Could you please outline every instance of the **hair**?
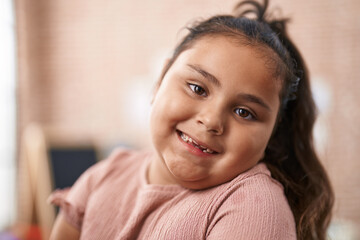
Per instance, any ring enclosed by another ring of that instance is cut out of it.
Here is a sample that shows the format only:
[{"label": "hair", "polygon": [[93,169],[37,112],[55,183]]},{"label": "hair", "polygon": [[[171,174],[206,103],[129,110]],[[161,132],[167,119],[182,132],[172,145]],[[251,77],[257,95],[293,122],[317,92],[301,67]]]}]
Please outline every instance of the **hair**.
[{"label": "hair", "polygon": [[[316,108],[311,93],[308,70],[300,53],[288,36],[286,30],[287,19],[272,19],[266,12],[268,5],[268,0],[264,0],[263,6],[254,0],[248,0],[237,4],[233,15],[218,15],[202,21],[197,22],[192,26],[188,28],[189,32],[176,47],[162,74],[161,80],[179,55],[203,37],[216,36],[225,36],[237,39],[241,43],[267,50],[268,58],[271,54],[277,56],[271,58],[276,66],[275,74],[282,82],[282,89],[279,96],[281,101],[277,121],[265,152],[265,156],[261,161],[267,165],[273,177],[283,184],[285,193],[295,219],[298,239],[326,239],[326,232],[331,219],[331,211],[334,199],[333,192],[328,177],[315,152],[312,135],[313,126],[316,118]],[[250,19],[249,14],[256,15]]]}]

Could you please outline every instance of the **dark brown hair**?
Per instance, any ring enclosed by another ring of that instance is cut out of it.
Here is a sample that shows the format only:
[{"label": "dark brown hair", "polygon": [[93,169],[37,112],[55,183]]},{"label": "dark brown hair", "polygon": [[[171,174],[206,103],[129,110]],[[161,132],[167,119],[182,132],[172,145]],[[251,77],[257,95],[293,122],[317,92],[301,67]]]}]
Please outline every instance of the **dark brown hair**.
[{"label": "dark brown hair", "polygon": [[[316,110],[310,87],[308,71],[301,55],[286,33],[286,28],[287,19],[270,19],[266,12],[268,5],[268,0],[264,0],[263,6],[254,0],[240,2],[235,9],[236,15],[218,15],[202,21],[196,22],[193,26],[188,28],[189,32],[177,46],[161,77],[161,80],[179,55],[184,51],[192,46],[196,41],[205,36],[222,35],[237,39],[242,43],[272,50],[276,56],[276,77],[282,80],[282,90],[280,94],[281,105],[279,110],[278,119],[267,147],[263,161],[268,167],[273,177],[283,184],[286,196],[295,218],[298,239],[326,239],[326,231],[330,222],[334,196],[328,177],[315,152],[312,135],[313,125],[316,118]],[[255,16],[250,19],[249,14],[253,14]],[[269,55],[272,51],[266,51]]]}]

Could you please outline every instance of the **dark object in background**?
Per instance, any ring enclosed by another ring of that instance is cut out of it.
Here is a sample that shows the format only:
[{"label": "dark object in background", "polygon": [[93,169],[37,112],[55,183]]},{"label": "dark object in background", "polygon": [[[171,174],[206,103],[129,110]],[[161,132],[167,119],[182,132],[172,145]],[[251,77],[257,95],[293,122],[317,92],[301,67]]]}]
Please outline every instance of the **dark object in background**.
[{"label": "dark object in background", "polygon": [[53,177],[53,187],[56,189],[61,188],[71,187],[81,174],[88,168],[97,162],[97,156],[95,148],[91,147],[87,147],[85,148],[53,148],[49,149],[49,158],[51,170]]}]

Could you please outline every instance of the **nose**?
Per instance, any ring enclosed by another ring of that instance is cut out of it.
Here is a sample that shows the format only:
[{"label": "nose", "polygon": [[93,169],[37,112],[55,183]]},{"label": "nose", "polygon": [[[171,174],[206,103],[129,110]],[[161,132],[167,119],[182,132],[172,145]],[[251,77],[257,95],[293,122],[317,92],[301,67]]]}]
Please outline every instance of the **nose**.
[{"label": "nose", "polygon": [[204,126],[208,132],[209,132],[216,135],[222,135],[224,131],[224,124],[225,118],[224,113],[219,106],[217,107],[214,105],[210,105],[204,108],[202,108],[197,117],[197,123]]}]

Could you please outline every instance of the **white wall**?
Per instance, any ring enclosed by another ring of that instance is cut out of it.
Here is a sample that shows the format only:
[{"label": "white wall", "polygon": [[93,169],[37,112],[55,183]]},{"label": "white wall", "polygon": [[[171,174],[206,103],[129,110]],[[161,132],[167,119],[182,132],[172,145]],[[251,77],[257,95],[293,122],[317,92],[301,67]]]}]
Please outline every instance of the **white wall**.
[{"label": "white wall", "polygon": [[13,221],[15,216],[15,130],[16,126],[15,111],[15,44],[15,29],[13,9],[13,2],[10,0],[0,0],[0,230],[14,222]]}]

